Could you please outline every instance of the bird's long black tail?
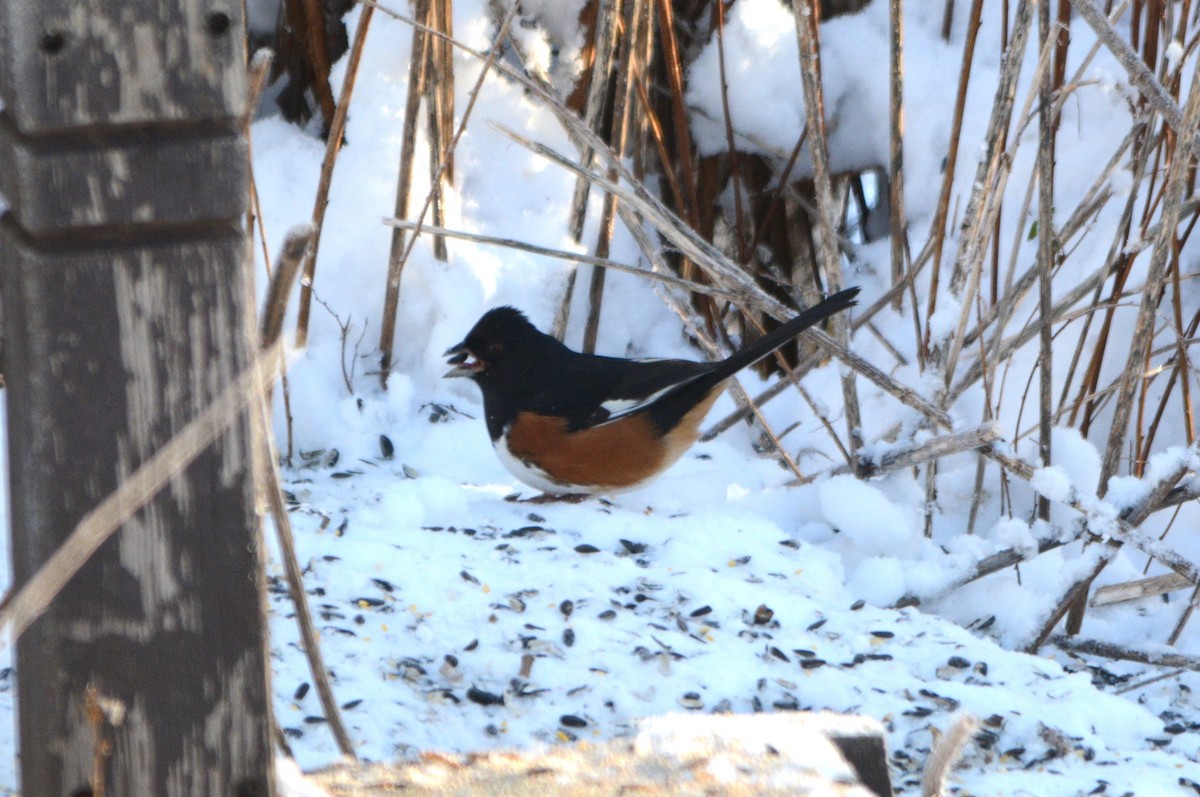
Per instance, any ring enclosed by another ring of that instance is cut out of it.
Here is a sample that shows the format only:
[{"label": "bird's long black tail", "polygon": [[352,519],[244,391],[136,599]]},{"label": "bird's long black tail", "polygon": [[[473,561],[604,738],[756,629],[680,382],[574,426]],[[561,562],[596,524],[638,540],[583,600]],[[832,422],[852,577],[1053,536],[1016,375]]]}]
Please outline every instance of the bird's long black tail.
[{"label": "bird's long black tail", "polygon": [[860,290],[857,286],[841,291],[825,299],[816,305],[803,311],[798,315],[782,325],[740,349],[726,359],[712,372],[713,382],[722,380],[768,355],[797,336],[805,330],[828,317],[857,304],[856,297]]}]

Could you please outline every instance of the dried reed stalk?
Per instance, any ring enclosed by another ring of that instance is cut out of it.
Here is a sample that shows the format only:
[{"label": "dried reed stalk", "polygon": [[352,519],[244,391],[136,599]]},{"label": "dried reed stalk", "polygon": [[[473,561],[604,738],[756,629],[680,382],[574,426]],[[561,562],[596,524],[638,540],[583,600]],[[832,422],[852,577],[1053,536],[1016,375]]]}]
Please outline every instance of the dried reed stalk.
[{"label": "dried reed stalk", "polygon": [[[405,242],[403,250],[395,261],[395,288],[396,294],[394,303],[389,309],[387,301],[391,293],[385,293],[385,314],[382,326],[391,331],[381,342],[381,363],[385,357],[390,366],[395,325],[395,313],[398,308],[399,277],[425,224],[424,219],[434,201],[442,175],[449,166],[448,161],[442,160],[434,171],[430,188],[411,228],[394,225],[397,229],[412,229],[413,235]],[[484,63],[474,85],[470,91],[468,103],[446,149],[447,156],[454,152],[470,118],[486,77],[495,65],[519,5],[514,4],[502,22],[497,34],[487,54],[478,54]],[[453,42],[445,34],[431,27],[399,16],[430,39],[439,38],[448,42]],[[392,268],[390,259],[388,290],[392,290]],[[406,170],[402,163],[401,174]]]},{"label": "dried reed stalk", "polygon": [[[813,0],[799,0],[795,5],[796,30],[800,57],[800,67],[810,151],[814,172],[814,182],[818,204],[818,221],[815,231],[817,248],[829,291],[833,293],[843,289],[841,261],[835,238],[835,210],[829,166],[821,74],[820,51],[817,30],[818,15]],[[862,419],[854,372],[845,372],[842,377],[843,402],[852,460],[863,445]],[[849,340],[849,328],[846,314],[837,314],[829,322],[833,336],[843,348]]]},{"label": "dried reed stalk", "polygon": [[[948,341],[941,342],[934,350],[934,362],[943,368],[947,387],[951,382],[965,336],[965,328],[973,302],[973,293],[977,290],[987,237],[991,232],[998,201],[1005,183],[1012,154],[1005,146],[1015,100],[1018,76],[1031,29],[1032,0],[1021,0],[1017,10],[1013,35],[1005,51],[1002,69],[985,138],[985,153],[979,164],[964,216],[950,286],[952,294],[959,300],[961,307],[958,325]],[[1048,53],[1039,61],[1039,69],[1044,68]]]},{"label": "dried reed stalk", "polygon": [[345,124],[366,36],[374,10],[374,4],[364,4],[350,50],[349,58],[340,96],[331,122],[312,215],[312,222],[315,232],[304,261],[295,340],[295,348],[305,348],[307,341],[317,255],[333,172],[337,157],[343,139]]},{"label": "dried reed stalk", "polygon": [[[698,188],[696,183],[697,161],[692,145],[683,82],[683,64],[677,37],[672,0],[655,0],[658,17],[658,29],[662,51],[675,139],[675,168],[666,160],[663,165],[664,170],[679,175],[682,191],[683,203],[678,206],[680,215],[696,230],[700,229]],[[680,267],[681,276],[694,280],[696,266],[685,259]],[[701,308],[710,322],[715,313],[715,308],[702,303]]]},{"label": "dried reed stalk", "polygon": [[[889,84],[889,121],[890,125],[888,169],[892,283],[897,284],[904,280],[908,265],[908,242],[903,190],[904,184],[903,147],[904,117],[903,85],[904,81],[903,50],[904,38],[902,0],[889,0],[890,35],[889,40],[890,79]],[[913,293],[913,319],[919,331],[920,325],[915,293]],[[893,304],[894,309],[900,312],[902,305],[902,294],[898,293]],[[924,357],[918,345],[918,359],[923,369]]]},{"label": "dried reed stalk", "polygon": [[[1039,294],[1039,455],[1046,466],[1052,463],[1051,438],[1053,408],[1052,403],[1052,313],[1051,282],[1058,246],[1055,238],[1053,213],[1054,201],[1055,148],[1057,120],[1054,114],[1055,73],[1045,70],[1039,82],[1039,93],[1038,210],[1038,245],[1037,258]],[[1042,51],[1048,47],[1052,33],[1051,28],[1049,2],[1040,2],[1038,10],[1039,36]],[[1038,497],[1037,516],[1046,522],[1050,517],[1050,500],[1043,496]]]},{"label": "dried reed stalk", "polygon": [[1200,657],[1173,652],[1148,650],[1140,650],[1099,640],[1080,639],[1061,635],[1052,637],[1048,641],[1066,652],[1098,656],[1114,660],[1129,661],[1156,666],[1178,668],[1194,671],[1200,671]]},{"label": "dried reed stalk", "polygon": [[[605,107],[611,105],[609,73],[613,67],[619,45],[618,23],[624,0],[592,0],[600,3],[595,29],[594,55],[588,78],[588,89],[584,120],[589,130],[601,134]],[[582,239],[590,188],[587,180],[577,179],[572,199],[568,228],[573,239],[578,242]],[[578,272],[573,268],[568,275],[563,297],[552,324],[551,335],[560,340],[564,339]],[[580,147],[580,162],[586,170],[591,168],[595,157],[591,149],[585,145]]]},{"label": "dried reed stalk", "polygon": [[[632,99],[634,91],[635,77],[633,69],[635,50],[640,49],[640,41],[646,34],[648,0],[628,0],[623,9],[625,18],[614,39],[617,52],[617,77],[609,102],[614,128],[610,136],[614,150],[620,156],[627,152],[635,108]],[[588,309],[583,333],[582,350],[589,354],[595,352],[606,272],[603,267],[592,266],[588,296]],[[616,217],[616,198],[610,194],[604,194],[600,223],[594,253],[597,258],[608,258]],[[619,179],[616,172],[610,167],[609,180]]]},{"label": "dried reed stalk", "polygon": [[1200,72],[1196,72],[1189,94],[1185,115],[1168,172],[1161,222],[1143,291],[1141,304],[1135,325],[1128,359],[1120,380],[1116,406],[1107,444],[1103,455],[1099,491],[1103,496],[1109,478],[1115,474],[1125,438],[1134,394],[1149,351],[1153,335],[1156,309],[1165,287],[1166,266],[1175,244],[1177,223],[1184,193],[1190,180],[1190,170],[1197,130],[1200,129]]},{"label": "dried reed stalk", "polygon": [[[405,219],[408,213],[414,167],[418,113],[430,60],[429,49],[432,38],[419,28],[414,26],[412,36],[409,81],[404,117],[394,210],[395,219]],[[380,385],[386,391],[391,369],[400,284],[407,250],[405,235],[406,228],[395,226],[392,231],[380,339]],[[417,0],[413,11],[419,20],[427,21],[431,0]]]},{"label": "dried reed stalk", "polygon": [[[862,478],[874,478],[886,473],[913,467],[928,462],[968,451],[976,450],[994,443],[1002,437],[1001,429],[994,423],[988,423],[969,431],[947,434],[919,443],[912,443],[892,449],[878,458],[861,458],[858,469]],[[825,477],[851,473],[852,469],[847,466],[840,466],[824,473],[817,474],[802,483],[808,483],[819,477]]]},{"label": "dried reed stalk", "polygon": [[332,63],[328,47],[328,36],[324,11],[320,0],[303,0],[305,13],[305,31],[307,35],[307,43],[313,70],[313,86],[322,110],[326,130],[330,129],[336,108],[329,79]]},{"label": "dried reed stalk", "polygon": [[[452,183],[454,158],[451,140],[454,125],[454,79],[452,53],[448,43],[453,38],[451,0],[430,0],[426,24],[443,33],[444,37],[428,38],[425,88],[427,96],[426,100],[430,178],[430,210],[434,226],[445,226],[444,191]],[[432,245],[433,257],[444,263],[448,257],[444,238],[433,235]]]},{"label": "dried reed stalk", "polygon": [[[334,697],[327,668],[324,661],[295,550],[294,538],[281,485],[277,452],[268,431],[270,427],[269,383],[257,386],[257,412],[252,416],[258,426],[261,454],[255,457],[260,489],[263,493],[274,523],[282,561],[306,657],[327,723],[341,753],[349,758],[358,760],[341,715],[339,705]],[[308,244],[315,231],[310,225],[301,225],[291,230],[286,236],[281,256],[264,302],[260,331],[260,345],[264,352],[275,350],[281,337],[288,296]]]},{"label": "dried reed stalk", "polygon": [[[983,0],[973,0],[970,16],[967,27],[962,61],[960,69],[945,169],[933,222],[927,246],[933,260],[926,313],[927,323],[936,310],[940,278],[942,255],[949,210],[949,205],[957,161],[957,155],[962,135],[962,126],[977,37],[982,11]],[[920,345],[926,357],[931,343],[929,326]],[[943,35],[948,38],[948,24]],[[924,261],[924,253],[917,262]],[[947,19],[948,23],[950,12],[948,8]]]}]

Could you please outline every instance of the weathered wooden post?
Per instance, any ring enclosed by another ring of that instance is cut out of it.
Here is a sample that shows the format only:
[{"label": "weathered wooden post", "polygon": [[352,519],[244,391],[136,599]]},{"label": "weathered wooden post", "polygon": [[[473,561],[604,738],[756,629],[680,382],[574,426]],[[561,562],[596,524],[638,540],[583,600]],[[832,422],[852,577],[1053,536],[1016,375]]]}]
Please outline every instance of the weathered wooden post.
[{"label": "weathered wooden post", "polygon": [[[13,572],[18,585],[32,575],[84,515],[199,411],[250,362],[244,238],[239,222],[246,203],[247,156],[240,130],[245,103],[242,0],[4,0],[0,5],[0,189],[10,206],[0,225],[0,257],[10,445]],[[40,797],[90,795],[270,795],[272,782],[260,551],[256,539],[249,424],[244,416],[113,536],[16,644],[22,792]]]}]

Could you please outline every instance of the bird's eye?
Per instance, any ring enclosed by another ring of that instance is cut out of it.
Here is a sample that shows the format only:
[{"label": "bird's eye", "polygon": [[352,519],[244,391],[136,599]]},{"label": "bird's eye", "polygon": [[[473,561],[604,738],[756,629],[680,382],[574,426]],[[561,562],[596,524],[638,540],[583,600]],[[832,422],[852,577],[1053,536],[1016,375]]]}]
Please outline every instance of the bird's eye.
[{"label": "bird's eye", "polygon": [[495,358],[503,352],[504,347],[502,343],[497,341],[494,341],[486,344],[485,349],[486,356],[490,358]]}]

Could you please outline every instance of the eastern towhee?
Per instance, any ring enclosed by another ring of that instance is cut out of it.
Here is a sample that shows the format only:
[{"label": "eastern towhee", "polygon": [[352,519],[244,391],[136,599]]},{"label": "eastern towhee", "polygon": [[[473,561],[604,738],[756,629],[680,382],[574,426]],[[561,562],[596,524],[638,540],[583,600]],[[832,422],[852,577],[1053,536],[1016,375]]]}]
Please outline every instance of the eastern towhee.
[{"label": "eastern towhee", "polygon": [[501,307],[485,313],[462,342],[445,352],[453,368],[444,376],[472,378],[482,391],[487,428],[500,460],[518,479],[546,493],[557,495],[611,493],[639,487],[675,462],[697,438],[701,421],[734,373],[764,357],[820,321],[855,304],[859,288],[846,289],[830,297],[720,361],[704,363],[670,359],[632,360],[578,353],[536,329],[522,313],[511,307]]}]

